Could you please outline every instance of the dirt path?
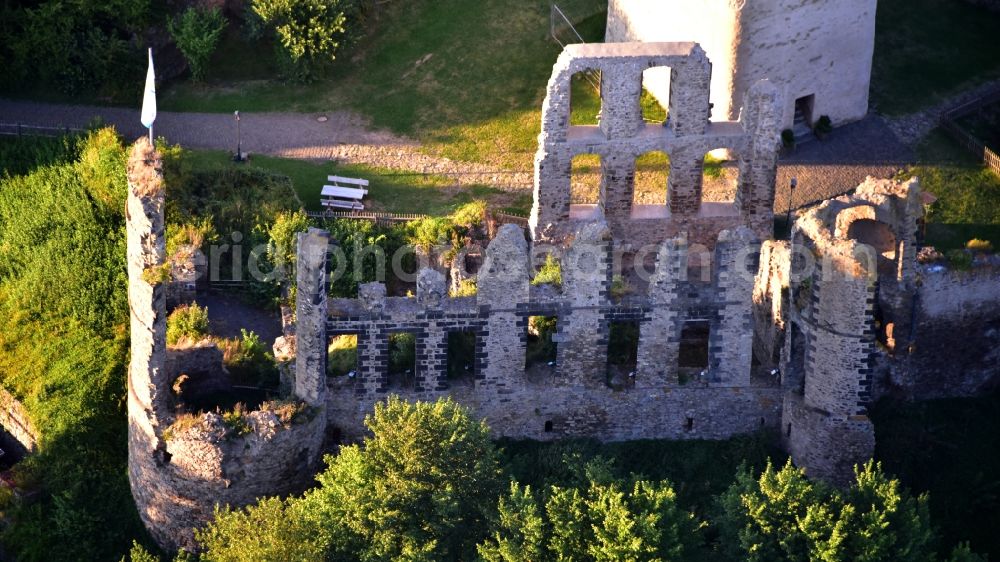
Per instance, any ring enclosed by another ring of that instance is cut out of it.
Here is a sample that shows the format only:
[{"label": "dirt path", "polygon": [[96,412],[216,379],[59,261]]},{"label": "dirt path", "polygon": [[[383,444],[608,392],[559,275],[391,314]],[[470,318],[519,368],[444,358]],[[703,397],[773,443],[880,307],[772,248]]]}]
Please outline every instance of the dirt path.
[{"label": "dirt path", "polygon": [[[336,111],[320,115],[293,113],[248,113],[240,115],[243,151],[293,158],[328,160],[368,165],[390,170],[433,174],[452,178],[456,186],[485,185],[522,193],[531,189],[533,178],[532,170],[502,170],[490,165],[455,161],[421,152],[419,142],[386,131],[372,130],[363,116],[347,111]],[[862,121],[839,128],[826,140],[807,143],[780,160],[775,209],[783,212],[788,206],[788,187],[791,177],[797,177],[799,187],[791,198],[793,207],[841,194],[855,187],[868,175],[887,177],[912,160],[912,152],[897,140],[890,126],[880,117],[872,115]],[[84,127],[95,118],[114,125],[129,139],[146,133],[139,121],[139,109],[59,105],[0,99],[0,122],[63,127]],[[232,115],[219,114],[159,112],[154,134],[185,147],[236,151],[236,125]]]},{"label": "dirt path", "polygon": [[[332,160],[402,171],[436,174],[453,178],[456,185],[489,185],[503,189],[520,191],[531,186],[533,173],[499,170],[493,166],[455,161],[423,153],[418,142],[383,130],[372,130],[363,116],[347,111],[335,111],[321,114],[277,113],[242,113],[240,125],[243,151],[291,158]],[[44,126],[84,128],[96,118],[116,127],[127,138],[135,138],[146,133],[139,121],[139,109],[92,106],[72,106],[0,99],[0,122]],[[235,118],[230,114],[159,112],[154,127],[154,134],[189,148],[227,150],[234,153],[238,144]]]}]

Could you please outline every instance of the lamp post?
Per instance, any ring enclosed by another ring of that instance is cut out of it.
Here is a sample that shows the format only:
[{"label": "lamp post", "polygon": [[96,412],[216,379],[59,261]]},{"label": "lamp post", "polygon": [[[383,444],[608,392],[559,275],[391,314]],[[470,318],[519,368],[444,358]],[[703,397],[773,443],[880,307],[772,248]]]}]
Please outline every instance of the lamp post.
[{"label": "lamp post", "polygon": [[786,216],[786,226],[789,231],[789,237],[791,237],[791,231],[792,231],[790,219],[792,208],[792,202],[794,191],[797,186],[797,177],[792,177],[790,181],[789,187],[789,191],[788,204]]},{"label": "lamp post", "polygon": [[237,149],[236,154],[234,160],[238,162],[242,162],[243,160],[241,145],[241,140],[240,121],[239,110],[234,111],[234,115],[236,123],[237,131]]}]

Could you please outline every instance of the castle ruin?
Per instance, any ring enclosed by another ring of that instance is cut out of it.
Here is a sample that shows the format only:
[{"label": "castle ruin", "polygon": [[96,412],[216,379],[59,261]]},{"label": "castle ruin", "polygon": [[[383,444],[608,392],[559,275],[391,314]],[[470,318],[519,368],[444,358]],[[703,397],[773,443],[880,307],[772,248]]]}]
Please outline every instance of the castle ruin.
[{"label": "castle ruin", "polygon": [[[804,1],[800,0],[609,0],[606,42],[650,41],[697,41],[715,64],[712,83],[713,118],[734,120],[739,113],[744,94],[760,79],[767,78],[775,85],[783,101],[777,116],[781,129],[797,126],[807,129],[821,116],[828,115],[835,125],[862,119],[867,113],[874,44],[877,0]],[[646,75],[645,88],[664,103],[671,97],[672,73],[655,68]]]},{"label": "castle ruin", "polygon": [[[966,288],[942,306],[934,297],[951,289],[952,278],[936,279],[915,260],[920,215],[918,181],[869,180],[854,192],[807,210],[795,223],[790,241],[772,241],[772,212],[781,100],[766,81],[750,88],[737,121],[709,122],[710,63],[696,43],[572,45],[561,55],[549,84],[537,157],[531,244],[518,226],[504,225],[485,249],[475,297],[448,297],[448,278],[438,270],[421,269],[413,297],[388,296],[385,283],[362,284],[355,299],[327,297],[329,235],[313,228],[298,237],[295,361],[289,399],[308,414],[295,421],[282,420],[271,406],[249,413],[244,431],[234,432],[223,417],[209,412],[178,428],[169,390],[178,371],[168,367],[163,286],[149,275],[164,264],[163,197],[158,154],[142,139],[135,146],[129,168],[128,235],[132,345],[128,398],[130,482],[144,523],[163,547],[194,549],[192,529],[210,520],[215,504],[242,506],[260,496],[289,492],[311,478],[325,437],[332,432],[348,442],[364,437],[363,418],[392,393],[412,401],[451,396],[488,422],[497,436],[545,440],[588,436],[608,441],[634,439],[720,439],[763,429],[778,432],[793,460],[814,476],[840,483],[850,477],[852,465],[872,457],[875,433],[867,409],[877,395],[898,391],[910,398],[978,392],[996,376],[995,362],[983,353],[965,358],[960,372],[947,375],[941,361],[913,362],[930,337],[969,322],[1000,340],[998,268],[986,268],[960,281]],[[700,200],[701,158],[714,147],[733,150],[741,171],[736,201],[722,210]],[[636,156],[653,148],[671,153],[667,204],[658,208],[634,205],[631,198]],[[597,126],[569,127],[569,76],[586,67],[603,71],[601,123]],[[667,126],[646,126],[638,112],[642,71],[667,64],[674,73]],[[603,163],[600,203],[585,209],[569,204],[568,162],[578,153],[600,153]],[[327,376],[328,343],[340,334],[357,336],[357,369],[349,376]],[[532,317],[555,319],[553,360],[529,366],[527,355]],[[532,284],[534,254],[540,249],[559,258],[562,286]],[[624,325],[637,329],[633,363],[620,370],[608,352],[613,338]],[[390,341],[399,333],[415,338],[413,369],[406,373],[391,372]],[[474,342],[474,358],[463,377],[449,371],[449,351],[456,334]],[[638,269],[631,292],[616,291],[618,255]],[[702,254],[699,268],[691,269],[693,254]]]}]

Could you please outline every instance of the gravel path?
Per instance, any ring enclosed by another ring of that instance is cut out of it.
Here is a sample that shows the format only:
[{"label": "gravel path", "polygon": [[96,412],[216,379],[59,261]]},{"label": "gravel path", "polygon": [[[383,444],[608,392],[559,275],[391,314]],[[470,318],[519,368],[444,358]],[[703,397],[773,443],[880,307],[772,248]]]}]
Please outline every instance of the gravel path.
[{"label": "gravel path", "polygon": [[[534,173],[530,170],[507,171],[483,164],[454,161],[421,152],[419,142],[385,131],[373,130],[362,116],[348,111],[322,113],[326,121],[318,121],[320,114],[279,113],[241,113],[243,151],[294,158],[331,160],[362,164],[391,170],[434,174],[453,178],[456,185],[487,185],[518,192],[531,189]],[[891,127],[880,117],[871,115],[862,121],[837,128],[826,140],[806,143],[780,160],[775,209],[782,212],[788,208],[788,187],[791,177],[798,178],[798,187],[792,199],[793,208],[854,189],[867,176],[888,177],[913,159],[911,151],[897,140]],[[139,109],[59,105],[0,99],[0,122],[52,126],[84,127],[96,117],[116,126],[127,138],[138,137],[146,132],[139,122]],[[236,151],[236,128],[233,116],[226,114],[159,112],[153,133],[186,147]]]},{"label": "gravel path", "polygon": [[[532,186],[533,172],[511,172],[480,164],[461,162],[422,153],[418,142],[386,131],[373,130],[362,116],[349,111],[335,111],[321,114],[277,113],[241,113],[242,151],[293,158],[329,160],[366,165],[394,170],[435,174],[453,177],[456,185],[489,185],[503,189],[520,191]],[[139,109],[60,105],[0,99],[0,122],[43,126],[84,128],[96,118],[116,127],[126,138],[135,138],[147,133],[139,121]],[[154,126],[154,134],[189,148],[236,150],[237,135],[234,117],[230,114],[161,112]],[[322,116],[327,118],[325,122],[317,121]]]}]

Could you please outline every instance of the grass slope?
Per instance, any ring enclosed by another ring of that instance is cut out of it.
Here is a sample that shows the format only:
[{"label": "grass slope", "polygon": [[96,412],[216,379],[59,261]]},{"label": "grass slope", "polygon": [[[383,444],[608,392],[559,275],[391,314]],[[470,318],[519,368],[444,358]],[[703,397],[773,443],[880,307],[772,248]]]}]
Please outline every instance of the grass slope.
[{"label": "grass slope", "polygon": [[[308,161],[258,155],[254,155],[249,165],[290,177],[294,188],[305,208],[310,211],[320,211],[320,192],[328,174],[370,179],[369,195],[365,201],[367,209],[391,212],[424,214],[440,216],[447,215],[458,206],[476,199],[484,199],[495,209],[527,214],[531,203],[531,193],[515,194],[484,186],[456,187],[448,178],[388,170],[362,165],[342,165],[329,162]],[[195,169],[244,166],[231,161],[229,153],[209,150],[184,150],[184,156]]]},{"label": "grass slope", "polygon": [[880,0],[877,7],[876,36],[871,93],[871,103],[881,114],[900,115],[921,109],[964,87],[992,78],[1000,77],[1000,43],[997,39],[997,32],[1000,28],[1000,14],[962,0]]}]

